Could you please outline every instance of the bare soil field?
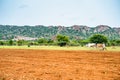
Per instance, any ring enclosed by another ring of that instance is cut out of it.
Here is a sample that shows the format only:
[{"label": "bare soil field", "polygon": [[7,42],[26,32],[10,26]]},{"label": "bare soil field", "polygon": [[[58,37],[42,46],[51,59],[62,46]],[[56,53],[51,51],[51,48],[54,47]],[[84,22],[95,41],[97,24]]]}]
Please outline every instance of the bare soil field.
[{"label": "bare soil field", "polygon": [[0,80],[120,80],[120,52],[100,51],[80,51],[56,50],[41,50],[23,49],[0,49]]}]

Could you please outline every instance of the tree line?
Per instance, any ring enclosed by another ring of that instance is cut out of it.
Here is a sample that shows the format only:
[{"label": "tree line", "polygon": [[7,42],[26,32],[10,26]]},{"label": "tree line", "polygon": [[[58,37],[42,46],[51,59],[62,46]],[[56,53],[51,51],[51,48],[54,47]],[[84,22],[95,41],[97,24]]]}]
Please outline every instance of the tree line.
[{"label": "tree line", "polygon": [[90,37],[91,38],[85,39],[72,39],[72,40],[68,37],[70,36],[67,36],[59,34],[59,35],[56,36],[54,40],[52,39],[41,38],[37,40],[33,41],[17,40],[19,41],[8,40],[4,41],[0,41],[0,45],[10,45],[8,46],[16,45],[20,46],[24,45],[28,45],[29,48],[31,45],[52,45],[55,46],[53,45],[57,46],[57,45],[62,47],[63,46],[84,46],[88,43],[104,43],[108,46],[120,46],[120,40],[109,40],[106,36],[99,34],[95,34]]}]

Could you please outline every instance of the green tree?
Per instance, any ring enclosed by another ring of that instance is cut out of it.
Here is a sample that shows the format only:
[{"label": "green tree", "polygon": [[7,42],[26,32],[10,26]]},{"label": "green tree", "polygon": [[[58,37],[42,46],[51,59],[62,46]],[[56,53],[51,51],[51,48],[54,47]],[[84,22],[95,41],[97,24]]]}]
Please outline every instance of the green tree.
[{"label": "green tree", "polygon": [[79,40],[80,45],[83,46],[90,42],[88,39],[82,39],[84,40]]},{"label": "green tree", "polygon": [[72,46],[79,46],[80,45],[78,40],[74,39],[75,40],[70,40],[70,41],[69,45]]},{"label": "green tree", "polygon": [[110,41],[110,46],[116,46],[117,45],[116,40],[110,40],[109,43]]},{"label": "green tree", "polygon": [[90,42],[95,43],[107,43],[108,40],[106,36],[100,34],[96,34],[91,37],[90,38]]},{"label": "green tree", "polygon": [[0,41],[0,45],[4,45],[4,42],[2,41]]},{"label": "green tree", "polygon": [[47,42],[49,45],[53,45],[54,44],[54,40],[50,39],[49,38]]},{"label": "green tree", "polygon": [[17,42],[18,46],[22,46],[24,42],[24,40],[18,40]]},{"label": "green tree", "polygon": [[14,42],[11,40],[9,40],[8,44],[11,45],[13,45]]},{"label": "green tree", "polygon": [[59,46],[63,46],[67,45],[67,44],[69,41],[69,37],[62,35],[57,35],[57,37],[56,38]]},{"label": "green tree", "polygon": [[120,46],[120,40],[116,40],[117,47],[118,46]]},{"label": "green tree", "polygon": [[47,39],[43,38],[41,38],[38,40],[38,44],[46,44],[47,43]]}]

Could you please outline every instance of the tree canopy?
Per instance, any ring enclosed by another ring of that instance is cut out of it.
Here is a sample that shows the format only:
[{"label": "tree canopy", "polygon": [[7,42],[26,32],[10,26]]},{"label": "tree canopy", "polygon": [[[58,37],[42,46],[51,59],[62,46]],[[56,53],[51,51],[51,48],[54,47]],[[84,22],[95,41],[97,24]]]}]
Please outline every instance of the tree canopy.
[{"label": "tree canopy", "polygon": [[90,38],[90,42],[95,43],[107,43],[108,40],[106,36],[100,34],[96,34],[91,37]]},{"label": "tree canopy", "polygon": [[62,35],[57,35],[56,40],[57,38],[58,45],[63,46],[65,46],[69,41],[69,37]]}]

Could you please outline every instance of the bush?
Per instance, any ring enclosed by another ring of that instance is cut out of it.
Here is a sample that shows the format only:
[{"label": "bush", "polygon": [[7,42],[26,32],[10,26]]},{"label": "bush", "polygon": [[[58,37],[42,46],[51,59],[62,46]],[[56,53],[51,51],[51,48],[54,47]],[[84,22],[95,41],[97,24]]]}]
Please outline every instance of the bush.
[{"label": "bush", "polygon": [[22,40],[18,40],[17,42],[18,46],[22,46],[24,41]]},{"label": "bush", "polygon": [[67,45],[69,41],[69,37],[62,35],[57,35],[57,39],[56,37],[58,44],[58,45],[62,47],[62,46],[66,46]]},{"label": "bush", "polygon": [[62,47],[66,45],[67,43],[64,41],[60,41],[62,42],[58,42],[58,45]]},{"label": "bush", "polygon": [[4,45],[4,42],[2,41],[0,41],[0,45]]}]

